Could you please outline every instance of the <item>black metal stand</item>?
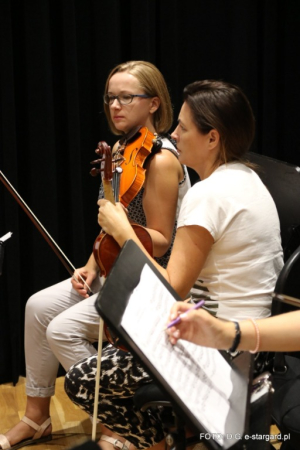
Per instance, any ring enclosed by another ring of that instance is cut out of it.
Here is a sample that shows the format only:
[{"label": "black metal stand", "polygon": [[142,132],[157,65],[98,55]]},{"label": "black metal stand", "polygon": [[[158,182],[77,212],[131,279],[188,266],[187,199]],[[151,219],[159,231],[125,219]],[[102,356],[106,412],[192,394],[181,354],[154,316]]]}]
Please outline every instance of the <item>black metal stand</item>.
[{"label": "black metal stand", "polygon": [[0,277],[2,274],[2,270],[4,258],[4,254],[5,244],[6,240],[7,240],[12,236],[12,232],[10,232],[0,238]]},{"label": "black metal stand", "polygon": [[0,276],[2,275],[2,271],[4,256],[4,244],[1,240],[0,243]]}]

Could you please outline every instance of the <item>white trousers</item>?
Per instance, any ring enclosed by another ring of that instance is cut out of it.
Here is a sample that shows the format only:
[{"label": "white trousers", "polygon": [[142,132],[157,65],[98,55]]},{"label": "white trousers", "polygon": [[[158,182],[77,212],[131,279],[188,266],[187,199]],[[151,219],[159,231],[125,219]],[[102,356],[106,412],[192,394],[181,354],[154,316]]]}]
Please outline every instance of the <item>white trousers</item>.
[{"label": "white trousers", "polygon": [[[31,296],[27,302],[25,314],[25,348],[26,370],[26,395],[34,397],[48,397],[54,395],[55,385],[59,364],[60,362],[66,371],[74,364],[83,358],[91,356],[97,352],[92,344],[98,340],[100,318],[94,306],[97,293],[86,299],[82,298],[72,286],[71,279],[69,279],[45,289]],[[100,279],[96,279],[91,287],[93,292],[98,292],[101,286]]]}]

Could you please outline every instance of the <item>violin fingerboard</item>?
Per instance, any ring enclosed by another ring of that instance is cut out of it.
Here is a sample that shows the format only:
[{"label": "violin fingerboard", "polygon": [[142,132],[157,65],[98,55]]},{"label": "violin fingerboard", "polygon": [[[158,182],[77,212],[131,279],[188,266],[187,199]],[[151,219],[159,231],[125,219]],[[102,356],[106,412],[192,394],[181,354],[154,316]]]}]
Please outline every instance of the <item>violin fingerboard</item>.
[{"label": "violin fingerboard", "polygon": [[115,204],[115,202],[113,190],[111,182],[104,179],[102,179],[104,194],[104,198],[110,201],[111,203]]}]

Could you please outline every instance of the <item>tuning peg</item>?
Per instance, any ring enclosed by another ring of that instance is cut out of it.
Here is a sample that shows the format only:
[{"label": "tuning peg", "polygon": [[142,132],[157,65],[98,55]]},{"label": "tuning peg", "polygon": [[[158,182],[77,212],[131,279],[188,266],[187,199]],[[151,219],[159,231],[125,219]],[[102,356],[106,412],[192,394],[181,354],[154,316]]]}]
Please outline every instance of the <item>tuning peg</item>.
[{"label": "tuning peg", "polygon": [[90,176],[91,175],[94,177],[98,175],[98,174],[102,172],[101,171],[100,169],[92,168],[90,172]]},{"label": "tuning peg", "polygon": [[103,159],[96,159],[98,160],[91,161],[90,164],[96,165],[99,164],[105,160]]}]

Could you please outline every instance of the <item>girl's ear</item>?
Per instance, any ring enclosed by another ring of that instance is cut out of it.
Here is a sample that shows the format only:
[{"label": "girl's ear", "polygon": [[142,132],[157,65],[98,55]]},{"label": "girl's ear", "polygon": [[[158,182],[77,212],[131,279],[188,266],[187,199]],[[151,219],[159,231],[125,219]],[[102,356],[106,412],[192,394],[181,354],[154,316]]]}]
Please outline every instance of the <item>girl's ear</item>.
[{"label": "girl's ear", "polygon": [[150,108],[150,113],[153,113],[157,111],[159,107],[161,102],[160,101],[159,97],[154,97],[151,99]]}]

